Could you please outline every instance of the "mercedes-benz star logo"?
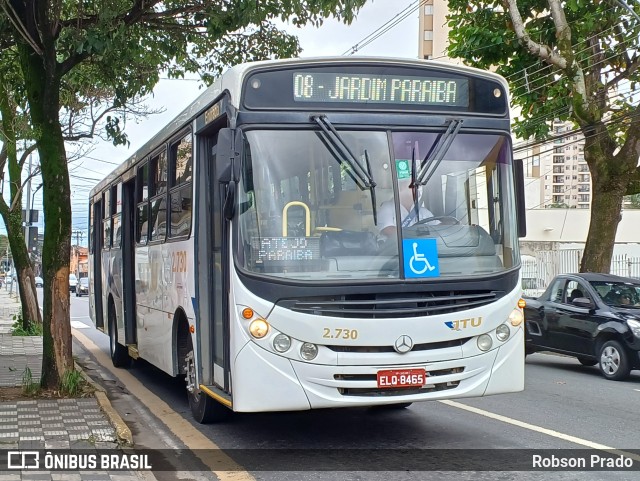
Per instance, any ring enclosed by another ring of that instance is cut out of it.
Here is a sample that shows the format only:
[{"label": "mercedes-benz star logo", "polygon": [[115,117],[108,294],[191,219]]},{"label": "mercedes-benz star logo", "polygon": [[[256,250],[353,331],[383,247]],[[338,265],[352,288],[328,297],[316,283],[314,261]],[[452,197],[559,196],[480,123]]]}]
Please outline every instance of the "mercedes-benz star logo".
[{"label": "mercedes-benz star logo", "polygon": [[403,354],[409,352],[413,347],[413,341],[410,337],[406,335],[401,335],[395,342],[394,347],[397,352]]}]

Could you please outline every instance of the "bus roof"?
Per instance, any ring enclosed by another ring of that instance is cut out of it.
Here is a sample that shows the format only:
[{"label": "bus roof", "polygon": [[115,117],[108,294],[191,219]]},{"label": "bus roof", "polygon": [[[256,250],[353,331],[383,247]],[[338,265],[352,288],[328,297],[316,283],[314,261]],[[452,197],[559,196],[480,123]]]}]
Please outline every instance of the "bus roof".
[{"label": "bus roof", "polygon": [[115,180],[134,166],[138,161],[143,159],[159,146],[164,141],[185,127],[225,91],[229,91],[231,106],[239,107],[239,96],[244,78],[252,71],[268,67],[303,65],[307,66],[331,63],[336,64],[382,64],[404,66],[435,67],[442,70],[490,79],[502,84],[506,92],[509,91],[507,82],[503,77],[493,72],[481,70],[476,68],[438,61],[391,57],[345,56],[329,56],[323,57],[298,58],[258,61],[239,64],[229,68],[220,76],[197,98],[133,154],[117,167],[91,190],[89,195],[91,199],[108,186]]}]

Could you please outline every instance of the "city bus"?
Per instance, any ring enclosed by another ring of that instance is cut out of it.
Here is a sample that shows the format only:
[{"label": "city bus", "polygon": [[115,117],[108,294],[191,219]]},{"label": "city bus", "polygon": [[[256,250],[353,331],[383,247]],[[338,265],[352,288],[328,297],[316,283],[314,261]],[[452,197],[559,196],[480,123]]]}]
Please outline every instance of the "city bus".
[{"label": "city bus", "polygon": [[507,83],[497,74],[460,66],[410,59],[338,57],[278,60],[240,64],[226,71],[190,105],[96,186],[90,193],[90,314],[97,328],[108,334],[113,365],[126,368],[133,359],[143,359],[172,376],[184,376],[191,411],[198,422],[222,421],[233,412],[287,411],[364,406],[403,408],[417,401],[462,398],[521,391],[524,386],[524,357],[519,240],[525,233],[522,163],[513,159]]}]

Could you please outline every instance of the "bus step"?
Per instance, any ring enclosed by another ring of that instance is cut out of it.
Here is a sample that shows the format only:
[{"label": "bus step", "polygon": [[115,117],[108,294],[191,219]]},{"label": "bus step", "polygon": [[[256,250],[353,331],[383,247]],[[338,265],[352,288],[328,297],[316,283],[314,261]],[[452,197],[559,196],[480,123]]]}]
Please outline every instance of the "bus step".
[{"label": "bus step", "polygon": [[230,395],[219,388],[220,387],[209,385],[200,385],[200,389],[205,393],[217,401],[229,408],[232,408],[232,399]]},{"label": "bus step", "polygon": [[137,344],[131,344],[127,346],[128,348],[128,352],[130,357],[134,359],[138,359],[139,357],[139,352],[137,346]]}]

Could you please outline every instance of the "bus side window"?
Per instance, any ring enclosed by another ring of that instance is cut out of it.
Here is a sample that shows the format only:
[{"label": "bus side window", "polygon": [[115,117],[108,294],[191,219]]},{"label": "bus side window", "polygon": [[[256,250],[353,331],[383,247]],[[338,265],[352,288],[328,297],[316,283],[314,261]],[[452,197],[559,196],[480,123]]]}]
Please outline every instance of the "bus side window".
[{"label": "bus side window", "polygon": [[169,190],[170,222],[170,227],[169,236],[173,237],[188,236],[191,230],[192,214],[192,146],[193,146],[191,133],[188,133],[170,146],[169,178],[170,182]]},{"label": "bus side window", "polygon": [[150,177],[149,194],[150,198],[149,207],[150,225],[151,231],[149,237],[149,241],[164,241],[166,237],[166,213],[167,171],[167,163],[166,150],[164,150],[152,158],[150,164]]},{"label": "bus side window", "polygon": [[149,192],[149,162],[138,168],[136,182],[136,198],[137,202],[136,223],[136,242],[142,245],[146,244],[148,239],[148,232],[149,204],[148,200]]},{"label": "bus side window", "polygon": [[164,240],[166,232],[166,197],[162,196],[151,201],[151,229],[150,240],[153,241]]}]

